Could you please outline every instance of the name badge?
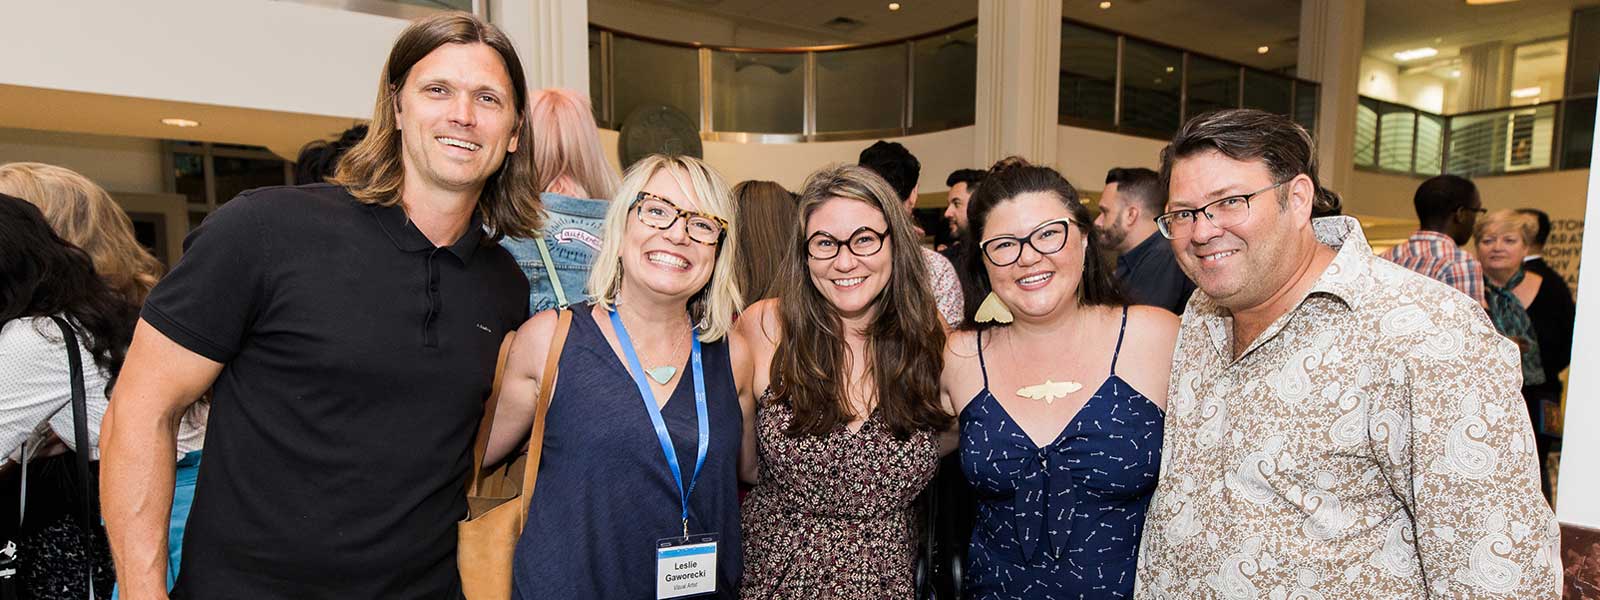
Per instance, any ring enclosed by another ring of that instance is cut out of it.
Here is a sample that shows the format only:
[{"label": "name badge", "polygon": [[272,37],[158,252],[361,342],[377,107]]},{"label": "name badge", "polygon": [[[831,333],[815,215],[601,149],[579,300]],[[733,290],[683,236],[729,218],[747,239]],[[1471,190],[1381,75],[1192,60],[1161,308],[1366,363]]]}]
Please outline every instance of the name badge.
[{"label": "name badge", "polygon": [[717,585],[717,534],[697,534],[682,538],[675,537],[659,540],[656,544],[657,568],[657,581],[656,596],[658,600],[714,593]]}]

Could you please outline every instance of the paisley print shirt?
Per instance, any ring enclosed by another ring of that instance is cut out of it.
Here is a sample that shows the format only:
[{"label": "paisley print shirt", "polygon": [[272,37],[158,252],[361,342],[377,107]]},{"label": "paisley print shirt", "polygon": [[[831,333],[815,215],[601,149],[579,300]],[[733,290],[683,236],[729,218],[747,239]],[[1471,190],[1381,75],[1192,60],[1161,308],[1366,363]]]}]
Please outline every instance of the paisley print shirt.
[{"label": "paisley print shirt", "polygon": [[1319,241],[1338,249],[1337,257],[1298,306],[1272,324],[1236,359],[1232,353],[1232,317],[1202,292],[1195,293],[1183,317],[1170,383],[1164,458],[1142,541],[1135,596],[1141,599],[1558,598],[1560,593],[1559,533],[1553,514],[1541,495],[1532,433],[1521,395],[1520,359],[1516,346],[1498,333],[1474,300],[1453,289],[1374,256],[1354,218],[1330,217],[1313,221]]}]

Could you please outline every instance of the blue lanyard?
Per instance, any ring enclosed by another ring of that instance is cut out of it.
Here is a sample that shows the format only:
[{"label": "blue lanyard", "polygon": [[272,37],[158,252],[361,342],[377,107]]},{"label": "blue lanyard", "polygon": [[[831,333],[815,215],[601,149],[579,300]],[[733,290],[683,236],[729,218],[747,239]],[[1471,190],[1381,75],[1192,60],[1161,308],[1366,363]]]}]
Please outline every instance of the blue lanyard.
[{"label": "blue lanyard", "polygon": [[691,361],[698,427],[697,458],[694,472],[686,489],[684,485],[679,462],[674,445],[632,343],[619,313],[614,310],[610,312],[611,321],[653,425],[661,447],[680,493],[684,538],[688,537],[689,500],[708,453],[709,443],[709,423],[702,362],[701,343],[691,327]]}]

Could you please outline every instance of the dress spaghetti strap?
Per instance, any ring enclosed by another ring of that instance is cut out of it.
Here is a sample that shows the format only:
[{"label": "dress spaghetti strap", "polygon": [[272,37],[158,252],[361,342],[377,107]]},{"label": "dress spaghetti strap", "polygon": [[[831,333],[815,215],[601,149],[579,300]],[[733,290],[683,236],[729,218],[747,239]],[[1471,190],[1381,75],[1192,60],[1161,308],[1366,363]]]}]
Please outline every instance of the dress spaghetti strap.
[{"label": "dress spaghetti strap", "polygon": [[1124,306],[1122,310],[1122,316],[1118,339],[1114,350],[1113,359],[1111,364],[1110,375],[1116,375],[1116,366],[1125,334],[1128,315],[1128,307]]},{"label": "dress spaghetti strap", "polygon": [[989,387],[989,382],[982,347],[982,329],[975,330],[977,338],[977,347],[978,357],[980,361],[980,369],[983,379],[983,386],[986,391]]}]

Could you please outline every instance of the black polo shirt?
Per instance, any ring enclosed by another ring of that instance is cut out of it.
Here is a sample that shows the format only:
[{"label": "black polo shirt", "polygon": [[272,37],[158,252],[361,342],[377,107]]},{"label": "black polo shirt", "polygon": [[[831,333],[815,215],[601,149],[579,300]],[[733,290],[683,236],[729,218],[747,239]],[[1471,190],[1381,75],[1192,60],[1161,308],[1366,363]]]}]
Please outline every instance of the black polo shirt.
[{"label": "black polo shirt", "polygon": [[1131,302],[1135,304],[1157,306],[1181,316],[1189,299],[1196,287],[1181,269],[1176,261],[1170,242],[1159,233],[1153,233],[1130,251],[1118,257],[1116,262],[1115,275],[1129,293]]},{"label": "black polo shirt", "polygon": [[464,493],[472,442],[491,383],[499,344],[526,316],[528,285],[510,254],[488,239],[476,217],[457,243],[437,248],[410,222],[402,208],[361,204],[339,186],[320,184],[250,190],[230,201],[187,237],[183,259],[151,293],[141,316],[181,346],[224,365],[215,386],[204,453],[174,598],[456,598],[460,592],[455,562],[456,522],[466,514]]}]

